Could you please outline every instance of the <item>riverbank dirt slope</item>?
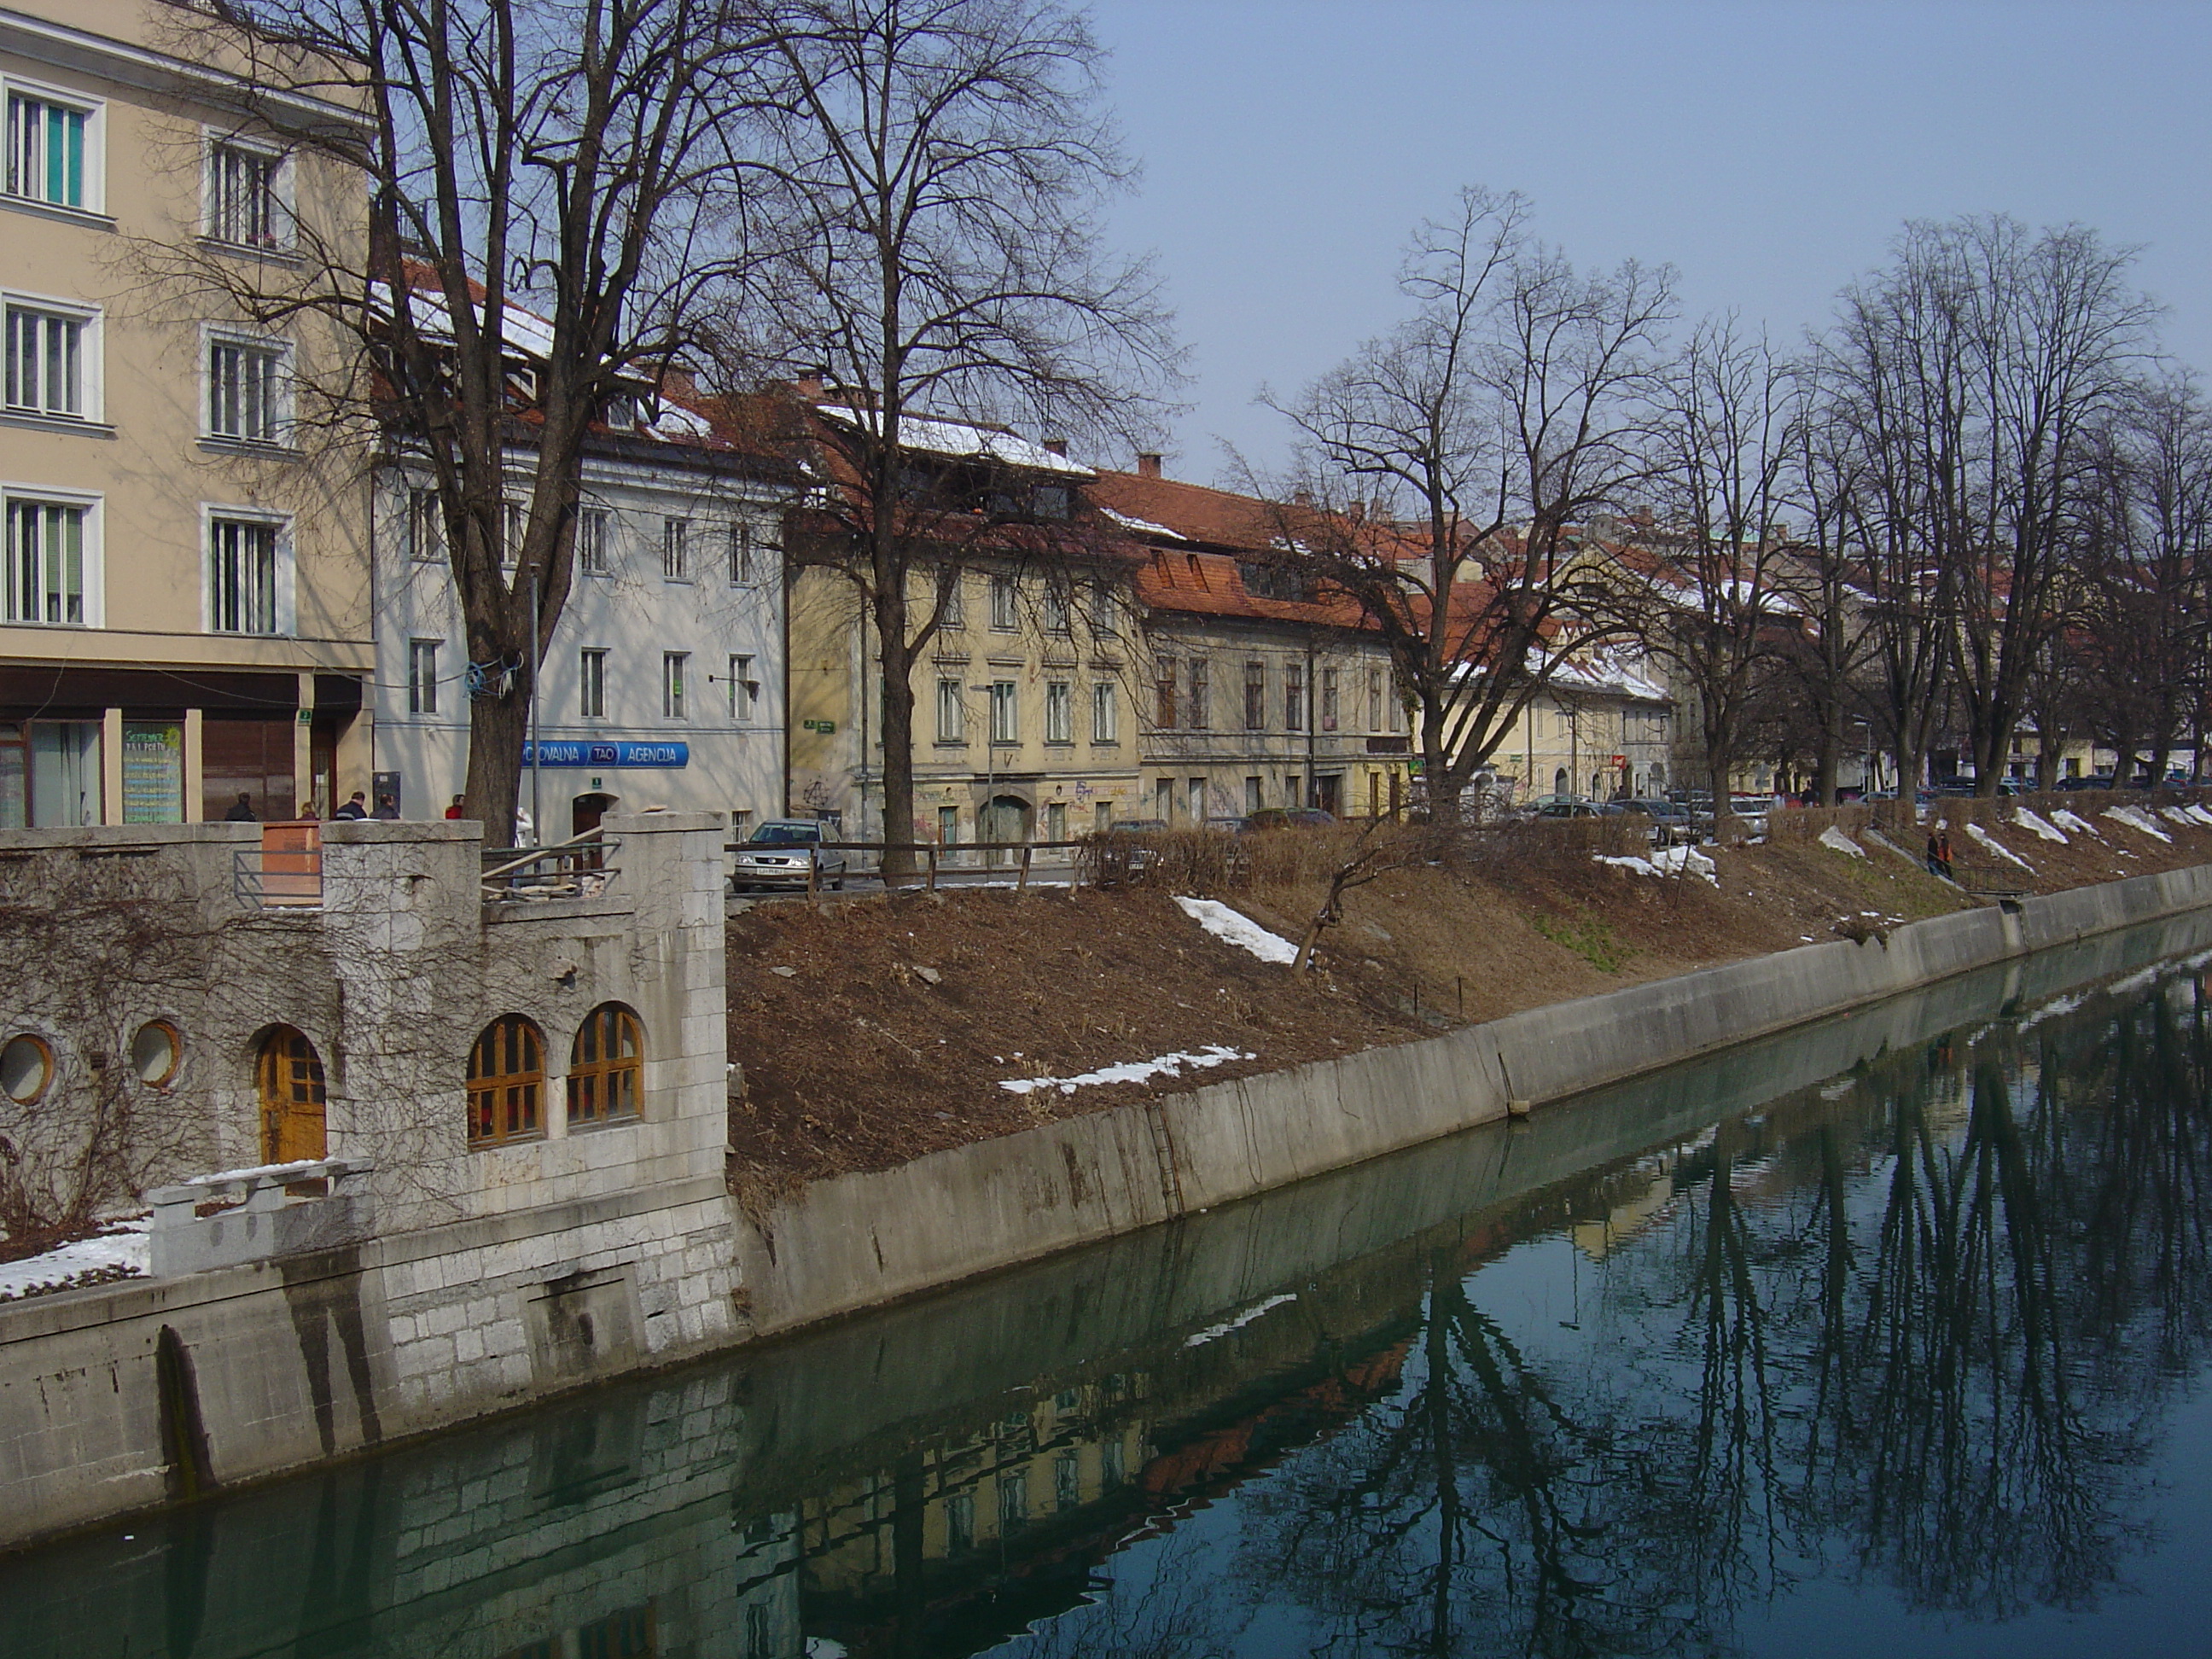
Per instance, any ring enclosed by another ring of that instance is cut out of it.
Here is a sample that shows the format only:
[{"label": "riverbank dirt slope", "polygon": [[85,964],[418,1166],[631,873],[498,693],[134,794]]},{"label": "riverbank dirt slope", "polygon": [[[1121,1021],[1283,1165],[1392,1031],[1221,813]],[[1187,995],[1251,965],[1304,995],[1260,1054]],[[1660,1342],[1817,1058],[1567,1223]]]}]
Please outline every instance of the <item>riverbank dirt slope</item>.
[{"label": "riverbank dirt slope", "polygon": [[[1158,888],[972,889],[757,905],[729,921],[730,1056],[743,1070],[732,1114],[732,1176],[742,1188],[779,1189],[830,1175],[890,1167],[923,1154],[1069,1115],[1300,1063],[1752,956],[1866,933],[1985,902],[1927,873],[1917,860],[1859,830],[1862,859],[1800,834],[1706,852],[1715,875],[1653,875],[1598,862],[1584,842],[1526,836],[1472,863],[1399,869],[1346,895],[1343,921],[1325,934],[1316,971],[1302,977],[1207,933]],[[1954,856],[1966,880],[2047,891],[2212,861],[2212,829],[2154,819],[2169,841],[2094,815],[2062,846],[1992,816],[1990,835],[2033,869],[2022,869],[1954,826]],[[1325,898],[1325,858],[1307,857],[1298,872],[1218,896],[1274,933],[1294,939]],[[1211,1049],[1237,1055],[1202,1067],[1188,1062],[1140,1078],[1006,1090],[1004,1082],[1068,1079]]]}]

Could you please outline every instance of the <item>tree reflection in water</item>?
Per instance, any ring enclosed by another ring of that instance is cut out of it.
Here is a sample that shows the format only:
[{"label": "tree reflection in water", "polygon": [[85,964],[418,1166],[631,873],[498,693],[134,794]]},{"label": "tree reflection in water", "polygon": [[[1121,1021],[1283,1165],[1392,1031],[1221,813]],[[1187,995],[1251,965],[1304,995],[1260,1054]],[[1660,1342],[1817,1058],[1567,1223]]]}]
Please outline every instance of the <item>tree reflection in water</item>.
[{"label": "tree reflection in water", "polygon": [[[1865,1067],[1845,1085],[1790,1098],[1660,1159],[1650,1191],[1617,1204],[1624,1233],[1573,1264],[1558,1232],[1474,1259],[1452,1247],[1431,1250],[1419,1269],[1420,1326],[1398,1391],[1240,1494],[1233,1564],[1210,1549],[1155,1564],[1133,1639],[1063,1650],[1142,1654],[1249,1651],[1263,1629],[1297,1627],[1296,1650],[1334,1654],[1592,1656],[1730,1650],[1740,1617],[1814,1577],[1885,1587],[1917,1612],[1978,1621],[2096,1605],[2148,1540],[2140,1503],[2162,1413],[2203,1361],[2211,1309],[2212,1029],[2200,985],[2185,978],[2126,1009],[2025,1030],[2003,1025]],[[1582,1274],[1577,1319],[1530,1310],[1529,1279]],[[1237,1588],[1194,1599],[1168,1584],[1184,1569]]]}]

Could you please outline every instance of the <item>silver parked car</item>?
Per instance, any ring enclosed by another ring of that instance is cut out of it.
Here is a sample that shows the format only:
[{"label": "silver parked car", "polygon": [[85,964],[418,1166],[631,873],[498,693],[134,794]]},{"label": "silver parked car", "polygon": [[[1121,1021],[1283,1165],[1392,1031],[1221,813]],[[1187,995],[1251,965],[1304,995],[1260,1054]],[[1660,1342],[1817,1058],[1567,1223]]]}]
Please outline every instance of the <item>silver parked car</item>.
[{"label": "silver parked car", "polygon": [[815,886],[843,889],[848,863],[842,851],[822,849],[824,825],[811,820],[769,820],[758,825],[749,838],[737,848],[732,878],[732,890],[742,892],[755,888],[806,888],[811,870]]}]

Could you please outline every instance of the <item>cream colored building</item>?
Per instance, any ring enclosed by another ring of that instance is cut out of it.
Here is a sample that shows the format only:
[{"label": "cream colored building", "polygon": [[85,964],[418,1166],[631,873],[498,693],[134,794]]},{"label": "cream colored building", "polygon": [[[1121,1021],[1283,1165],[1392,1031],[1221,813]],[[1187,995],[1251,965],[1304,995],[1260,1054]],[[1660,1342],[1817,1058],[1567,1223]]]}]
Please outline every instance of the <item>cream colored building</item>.
[{"label": "cream colored building", "polygon": [[[307,280],[306,246],[352,246],[366,228],[366,189],[359,178],[312,155],[284,154],[246,113],[245,83],[204,56],[184,9],[139,0],[31,0],[0,10],[6,149],[0,196],[7,364],[0,427],[0,494],[5,507],[4,581],[0,583],[0,825],[188,821],[222,815],[244,793],[259,817],[289,817],[311,794],[324,810],[369,781],[363,689],[373,672],[365,445],[345,421],[304,420],[302,388],[349,360],[336,327],[303,319],[282,331],[249,327],[216,299],[218,271],[266,289]],[[264,90],[285,102],[285,120],[345,128],[361,118],[318,97]]]}]

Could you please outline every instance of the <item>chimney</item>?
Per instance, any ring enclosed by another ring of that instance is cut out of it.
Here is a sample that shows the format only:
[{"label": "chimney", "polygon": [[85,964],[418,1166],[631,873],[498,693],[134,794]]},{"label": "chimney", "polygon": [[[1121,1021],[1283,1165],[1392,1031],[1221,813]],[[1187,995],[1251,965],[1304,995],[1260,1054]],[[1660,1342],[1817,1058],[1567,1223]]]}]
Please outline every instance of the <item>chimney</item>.
[{"label": "chimney", "polygon": [[1313,497],[1310,490],[1304,486],[1299,486],[1293,489],[1293,501],[1296,506],[1302,507],[1310,507],[1313,504]]},{"label": "chimney", "polygon": [[1137,456],[1138,473],[1140,477],[1157,480],[1162,477],[1162,453],[1156,452],[1140,452]]},{"label": "chimney", "polygon": [[1049,454],[1064,459],[1068,455],[1068,441],[1064,438],[1048,438],[1042,441],[1042,447]]},{"label": "chimney", "polygon": [[824,386],[823,380],[817,373],[811,372],[800,374],[795,381],[796,390],[801,398],[810,402],[818,402],[823,395]]}]

